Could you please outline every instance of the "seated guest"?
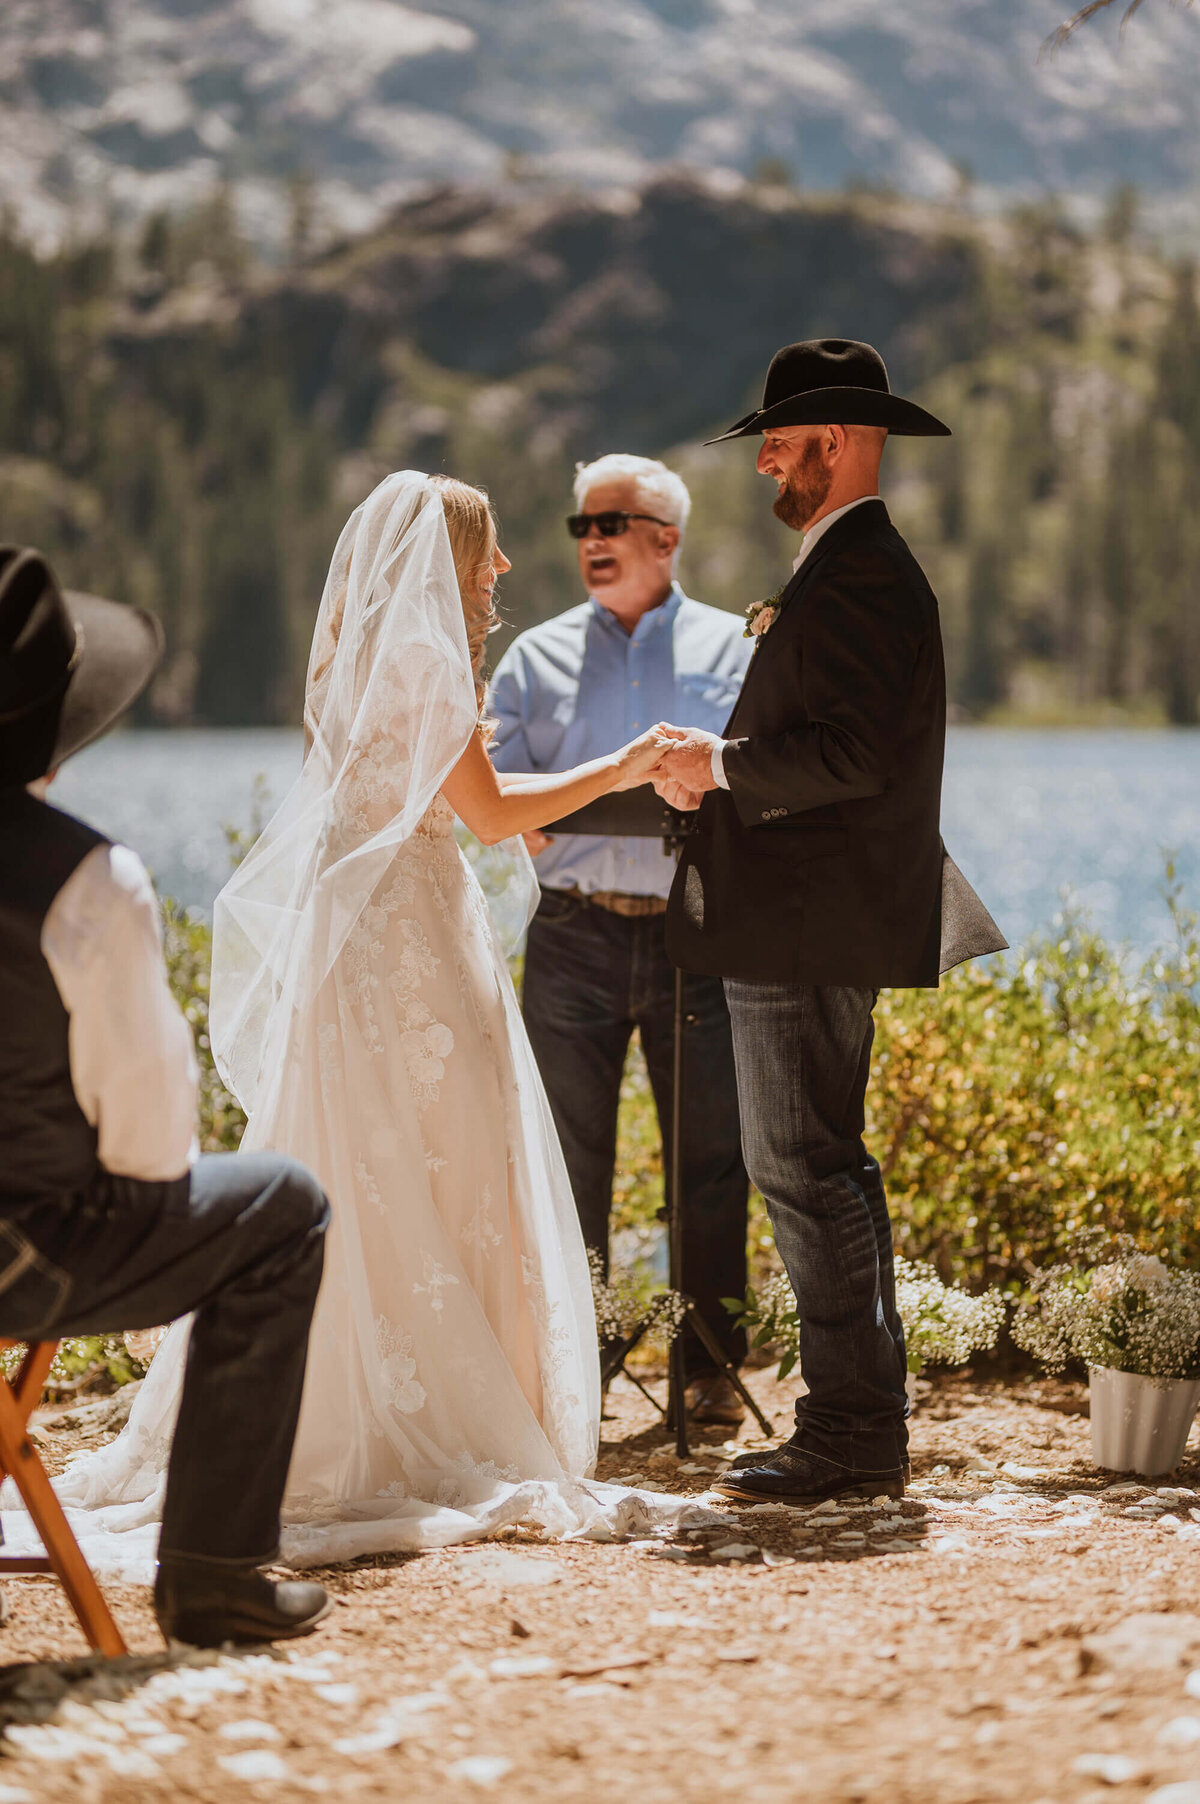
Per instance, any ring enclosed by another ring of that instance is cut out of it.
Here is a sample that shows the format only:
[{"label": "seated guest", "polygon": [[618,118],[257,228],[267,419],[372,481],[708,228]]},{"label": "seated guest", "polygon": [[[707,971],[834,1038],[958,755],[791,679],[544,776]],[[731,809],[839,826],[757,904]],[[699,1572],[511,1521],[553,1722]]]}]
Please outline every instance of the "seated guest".
[{"label": "seated guest", "polygon": [[330,1607],[320,1585],[270,1579],[261,1569],[277,1555],[280,1504],[298,1415],[310,1321],[321,1277],[328,1203],[306,1168],[274,1154],[195,1156],[196,1069],[190,1031],[168,989],[155,896],[138,856],[48,804],[46,786],[62,760],[103,733],[146,687],[161,655],[161,630],[141,610],[62,591],[38,552],[0,546],[0,1335],[31,1341],[149,1327],[194,1311],[187,1370],[167,1479],[154,1603],[164,1635],[202,1645],[291,1637],[311,1630]]},{"label": "seated guest", "polygon": [[[618,453],[578,469],[569,530],[576,542],[586,601],[518,636],[498,664],[488,710],[498,723],[492,748],[497,768],[506,773],[556,771],[615,750],[657,719],[721,732],[739,689],[751,650],[742,618],[686,597],[674,576],[691,500],[682,478],[655,460]],[[620,1083],[632,1030],[638,1028],[661,1124],[671,1117],[674,970],[665,948],[664,919],[674,866],[657,839],[531,835],[526,840],[537,857],[542,896],[527,939],[523,1013],[559,1133],[585,1238],[607,1264]],[[745,1294],[748,1183],[742,1157],[729,1018],[720,979],[688,979],[687,1073],[683,1135],[683,1286],[735,1365],[745,1348],[720,1298]],[[742,1419],[742,1401],[689,1329],[684,1342],[688,1410],[696,1422],[735,1425]]]}]

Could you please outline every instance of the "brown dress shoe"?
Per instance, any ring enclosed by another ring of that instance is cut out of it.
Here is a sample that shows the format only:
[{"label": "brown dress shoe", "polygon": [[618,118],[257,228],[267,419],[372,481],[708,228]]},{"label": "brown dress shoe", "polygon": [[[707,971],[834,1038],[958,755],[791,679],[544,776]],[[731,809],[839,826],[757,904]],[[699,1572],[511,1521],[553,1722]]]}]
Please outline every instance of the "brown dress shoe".
[{"label": "brown dress shoe", "polygon": [[733,1427],[740,1425],[745,1415],[745,1407],[739,1394],[728,1377],[721,1373],[715,1373],[690,1381],[685,1387],[685,1405],[689,1418],[696,1423]]}]

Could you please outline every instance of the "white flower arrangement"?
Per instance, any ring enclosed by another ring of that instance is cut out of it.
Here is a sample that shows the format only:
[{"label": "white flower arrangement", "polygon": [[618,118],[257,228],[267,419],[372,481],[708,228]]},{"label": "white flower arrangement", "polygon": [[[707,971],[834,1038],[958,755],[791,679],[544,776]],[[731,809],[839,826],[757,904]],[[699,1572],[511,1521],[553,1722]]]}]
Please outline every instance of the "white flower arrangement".
[{"label": "white flower arrangement", "polygon": [[1020,1307],[1013,1328],[1013,1339],[1052,1373],[1061,1373],[1070,1361],[1161,1380],[1200,1377],[1200,1274],[1171,1268],[1155,1256],[1142,1253],[1124,1237],[1112,1245],[1112,1256],[1091,1264],[1058,1263],[1035,1276],[1029,1297]]},{"label": "white flower arrangement", "polygon": [[[915,1375],[927,1364],[962,1365],[975,1353],[992,1349],[1007,1315],[1003,1296],[994,1289],[977,1296],[943,1282],[932,1265],[895,1258],[896,1302],[905,1332],[908,1369]],[[779,1379],[786,1378],[798,1361],[800,1317],[787,1275],[781,1271],[769,1279],[760,1296],[749,1288],[745,1300],[724,1299],[725,1307],[737,1315],[739,1324],[753,1331],[752,1346],[773,1346],[780,1354]]]},{"label": "white flower arrangement", "polygon": [[644,1318],[650,1317],[653,1329],[669,1342],[675,1338],[683,1319],[684,1303],[679,1293],[668,1288],[646,1297],[632,1269],[616,1270],[606,1279],[600,1254],[592,1247],[587,1253],[598,1334],[602,1343],[625,1339]]}]

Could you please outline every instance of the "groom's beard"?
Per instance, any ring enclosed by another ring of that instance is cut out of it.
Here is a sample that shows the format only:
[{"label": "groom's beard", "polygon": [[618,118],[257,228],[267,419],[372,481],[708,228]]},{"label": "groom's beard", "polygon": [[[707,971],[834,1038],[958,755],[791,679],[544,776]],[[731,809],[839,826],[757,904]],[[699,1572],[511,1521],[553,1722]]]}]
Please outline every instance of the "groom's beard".
[{"label": "groom's beard", "polygon": [[786,486],[781,489],[773,506],[773,512],[786,525],[795,531],[804,532],[815,515],[824,505],[832,484],[832,472],[823,462],[818,441],[814,438],[806,444],[799,465],[786,479]]}]

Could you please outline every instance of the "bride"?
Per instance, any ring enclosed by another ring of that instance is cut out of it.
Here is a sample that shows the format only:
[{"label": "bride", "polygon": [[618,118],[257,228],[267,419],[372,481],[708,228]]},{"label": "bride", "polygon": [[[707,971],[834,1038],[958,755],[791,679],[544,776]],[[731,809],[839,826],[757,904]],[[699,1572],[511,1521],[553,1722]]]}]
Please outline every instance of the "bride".
[{"label": "bride", "polygon": [[[284,1512],[283,1556],[293,1565],[322,1564],[382,1550],[430,1547],[479,1537],[521,1520],[552,1534],[609,1534],[689,1507],[587,1481],[597,1451],[600,1405],[597,1346],[586,1256],[562,1156],[485,899],[453,832],[455,815],[487,845],[542,825],[611,790],[644,782],[661,746],[653,729],[617,753],[563,774],[497,778],[486,751],[481,670],[497,575],[507,571],[485,495],[451,479],[402,471],[385,479],[351,517],[335,549],[313,638],[305,706],[306,755],[298,782],[216,902],[210,1028],[217,1066],[249,1115],[243,1147],[284,1150],[309,1164],[328,1190],[334,1214]],[[58,1484],[64,1502],[102,1512],[96,1528],[147,1528],[155,1520],[187,1347],[187,1322],[168,1333],[118,1440],[77,1463]],[[518,841],[515,887],[533,898],[532,870]]]}]

